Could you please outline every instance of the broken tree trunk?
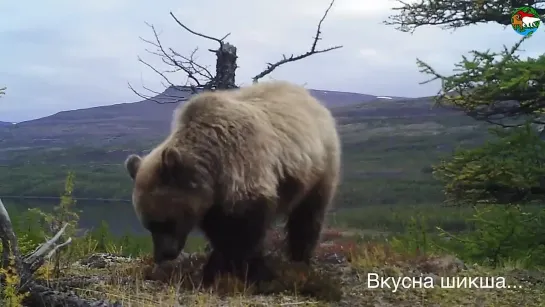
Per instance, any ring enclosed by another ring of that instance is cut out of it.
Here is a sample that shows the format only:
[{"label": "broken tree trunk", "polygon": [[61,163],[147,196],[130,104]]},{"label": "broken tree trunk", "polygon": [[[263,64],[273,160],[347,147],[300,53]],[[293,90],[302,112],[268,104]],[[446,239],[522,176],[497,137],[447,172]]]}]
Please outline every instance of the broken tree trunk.
[{"label": "broken tree trunk", "polygon": [[236,56],[237,49],[235,46],[229,43],[222,43],[217,50],[209,50],[215,53],[217,58],[216,63],[216,75],[213,81],[215,89],[228,89],[237,88],[235,81],[235,72],[237,68],[237,54]]},{"label": "broken tree trunk", "polygon": [[[44,264],[46,259],[50,258],[59,249],[71,243],[71,238],[61,244],[57,244],[68,225],[65,225],[49,240],[42,244],[34,251],[28,255],[21,256],[16,235],[14,232],[10,217],[2,201],[0,199],[0,239],[3,247],[2,256],[2,268],[6,271],[13,271],[19,278],[19,284],[16,290],[21,294],[26,293],[28,294],[23,301],[24,306],[48,307],[59,306],[90,307],[98,307],[121,306],[120,302],[113,304],[103,300],[89,300],[81,298],[72,293],[60,292],[43,285],[34,276],[35,272]],[[6,284],[6,276],[0,273],[0,290],[4,289]]]}]

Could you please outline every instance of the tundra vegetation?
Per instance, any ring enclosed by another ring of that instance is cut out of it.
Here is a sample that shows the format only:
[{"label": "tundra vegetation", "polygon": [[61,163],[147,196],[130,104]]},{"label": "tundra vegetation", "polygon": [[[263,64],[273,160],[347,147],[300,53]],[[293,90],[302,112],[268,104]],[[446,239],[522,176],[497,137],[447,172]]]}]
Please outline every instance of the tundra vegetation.
[{"label": "tundra vegetation", "polygon": [[[281,274],[277,281],[258,288],[225,276],[212,291],[199,290],[199,271],[204,259],[205,240],[198,236],[191,238],[185,253],[166,275],[156,276],[150,271],[150,237],[133,235],[113,236],[105,223],[98,229],[82,232],[77,225],[81,216],[72,194],[79,169],[67,176],[60,203],[50,213],[35,209],[26,211],[0,204],[0,237],[2,242],[1,299],[4,306],[30,305],[35,306],[172,306],[176,305],[201,306],[209,305],[262,306],[270,305],[339,306],[543,306],[545,302],[545,243],[545,212],[542,207],[545,188],[545,155],[543,139],[543,112],[545,108],[545,56],[522,58],[519,54],[520,46],[531,37],[524,37],[516,45],[495,53],[475,51],[461,59],[454,74],[444,75],[422,61],[416,62],[423,72],[442,83],[441,89],[435,98],[438,106],[459,108],[470,118],[490,125],[477,126],[489,130],[487,139],[468,147],[462,147],[421,171],[434,174],[434,184],[442,186],[445,202],[420,205],[404,205],[399,203],[391,208],[383,204],[360,206],[343,197],[339,201],[346,209],[333,213],[316,254],[315,264],[312,269],[287,264],[282,259],[282,233],[273,228],[269,235],[270,261]],[[519,6],[532,5],[543,15],[542,1],[465,1],[423,0],[408,4],[402,1],[385,23],[410,33],[425,25],[454,29],[480,23],[510,24],[511,11]],[[148,41],[159,50],[154,53],[188,77],[192,91],[235,87],[236,48],[223,39],[216,39],[190,29],[173,16],[174,21],[191,33],[218,42],[216,73],[212,73],[188,56],[183,56],[162,45],[152,25],[155,40]],[[256,81],[280,65],[318,52],[316,46],[327,11],[320,23],[310,51],[300,56],[285,56],[277,64],[269,64],[264,72],[256,75]],[[405,188],[414,191],[414,199],[426,199],[431,188],[407,181]],[[383,182],[378,181],[371,185],[348,184],[354,195],[363,195],[372,189],[382,189]],[[353,167],[371,167],[356,158],[361,147],[352,146],[346,156],[345,163],[354,163]],[[382,285],[376,283],[373,274],[389,279]],[[177,102],[184,98],[180,95],[158,103]],[[160,69],[149,66],[168,82],[168,78]],[[153,99],[134,90],[143,97]]]}]

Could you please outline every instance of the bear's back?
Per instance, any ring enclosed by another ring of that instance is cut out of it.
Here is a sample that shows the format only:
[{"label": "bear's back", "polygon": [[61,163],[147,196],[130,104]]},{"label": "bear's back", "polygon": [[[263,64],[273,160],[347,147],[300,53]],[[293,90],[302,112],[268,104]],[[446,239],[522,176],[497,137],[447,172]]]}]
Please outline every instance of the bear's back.
[{"label": "bear's back", "polygon": [[261,83],[233,90],[201,93],[193,97],[176,111],[173,124],[173,135],[175,139],[182,139],[185,146],[204,151],[194,155],[214,155],[217,162],[222,168],[219,180],[225,185],[224,194],[235,199],[254,194],[259,194],[274,197],[279,180],[287,176],[300,178],[302,182],[306,180],[311,181],[323,171],[329,159],[329,152],[335,151],[338,146],[338,138],[333,117],[327,108],[322,105],[303,88],[286,82],[277,81]]},{"label": "bear's back", "polygon": [[275,129],[283,130],[290,129],[286,131],[293,135],[294,128],[298,130],[300,128],[309,132],[309,130],[319,131],[324,125],[329,126],[334,123],[330,111],[311,95],[307,90],[300,86],[283,81],[261,83],[232,92],[236,99],[254,107],[265,113]]},{"label": "bear's back", "polygon": [[[237,92],[233,92],[239,101],[243,101],[265,113],[276,136],[281,144],[285,145],[282,149],[283,168],[292,169],[297,172],[299,176],[304,176],[314,168],[322,169],[328,161],[323,151],[336,151],[339,140],[334,119],[329,110],[316,99],[303,87],[283,81],[274,81],[261,83],[250,87],[243,88]],[[285,165],[288,163],[293,165]]]}]

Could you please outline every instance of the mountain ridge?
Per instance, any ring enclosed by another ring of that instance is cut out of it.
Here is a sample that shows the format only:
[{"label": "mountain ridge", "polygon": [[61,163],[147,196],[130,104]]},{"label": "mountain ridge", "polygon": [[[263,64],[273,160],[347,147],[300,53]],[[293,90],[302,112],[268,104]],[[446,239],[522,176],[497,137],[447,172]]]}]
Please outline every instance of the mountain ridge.
[{"label": "mountain ridge", "polygon": [[[482,142],[486,137],[486,128],[459,111],[434,106],[432,97],[411,98],[370,95],[328,91],[312,90],[312,94],[330,109],[338,124],[343,153],[343,186],[340,191],[339,201],[343,207],[352,207],[366,204],[418,203],[441,201],[443,195],[439,183],[435,181],[429,171],[430,165],[459,146],[473,146]],[[123,162],[130,153],[144,154],[163,140],[169,133],[173,109],[179,104],[160,104],[149,99],[136,102],[125,103],[59,112],[53,115],[0,128],[0,188],[0,196],[20,196],[51,197],[61,194],[67,172],[75,172],[77,179],[75,196],[85,198],[130,199],[130,183],[123,168]],[[174,94],[181,94],[174,89]],[[167,92],[162,97],[172,94]]]},{"label": "mountain ridge", "polygon": [[[188,87],[169,87],[162,93],[150,99],[133,102],[120,103],[109,105],[63,111],[47,116],[4,126],[0,126],[0,145],[6,150],[12,148],[39,148],[58,147],[67,148],[73,146],[97,146],[123,144],[134,142],[148,142],[159,139],[168,133],[173,112],[179,103],[156,103],[172,100],[174,96],[178,100],[185,100],[193,94]],[[433,109],[431,97],[414,98],[370,95],[358,93],[312,89],[309,89],[310,93],[333,112],[335,116],[343,117],[343,121],[360,121],[366,118],[378,118],[383,117],[390,118],[413,117],[425,117],[452,114],[450,109]]]},{"label": "mountain ridge", "polygon": [[[111,110],[125,106],[135,105],[145,103],[152,103],[162,105],[156,102],[162,102],[166,105],[178,104],[171,101],[186,99],[191,96],[191,89],[184,86],[176,87],[171,85],[160,94],[148,99],[132,102],[117,103],[108,105],[99,106],[59,111],[53,114],[41,117],[15,123],[16,125],[39,121],[43,120],[47,120],[60,115],[61,117],[70,112],[91,111],[94,109]],[[333,107],[354,104],[362,102],[366,102],[378,99],[390,100],[409,99],[416,99],[418,98],[401,97],[397,96],[375,95],[353,92],[338,91],[334,90],[313,89],[309,89],[310,93],[328,107]],[[0,125],[11,125],[14,123],[0,121]]]}]

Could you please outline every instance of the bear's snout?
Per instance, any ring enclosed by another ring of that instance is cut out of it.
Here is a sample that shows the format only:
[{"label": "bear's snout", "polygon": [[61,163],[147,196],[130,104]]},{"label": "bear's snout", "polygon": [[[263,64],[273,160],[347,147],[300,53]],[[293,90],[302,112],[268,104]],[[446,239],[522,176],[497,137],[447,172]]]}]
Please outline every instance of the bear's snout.
[{"label": "bear's snout", "polygon": [[181,251],[182,247],[178,246],[180,245],[178,241],[175,237],[169,235],[161,234],[160,235],[156,234],[152,234],[154,249],[154,262],[158,264],[167,261],[171,261],[176,259]]}]

